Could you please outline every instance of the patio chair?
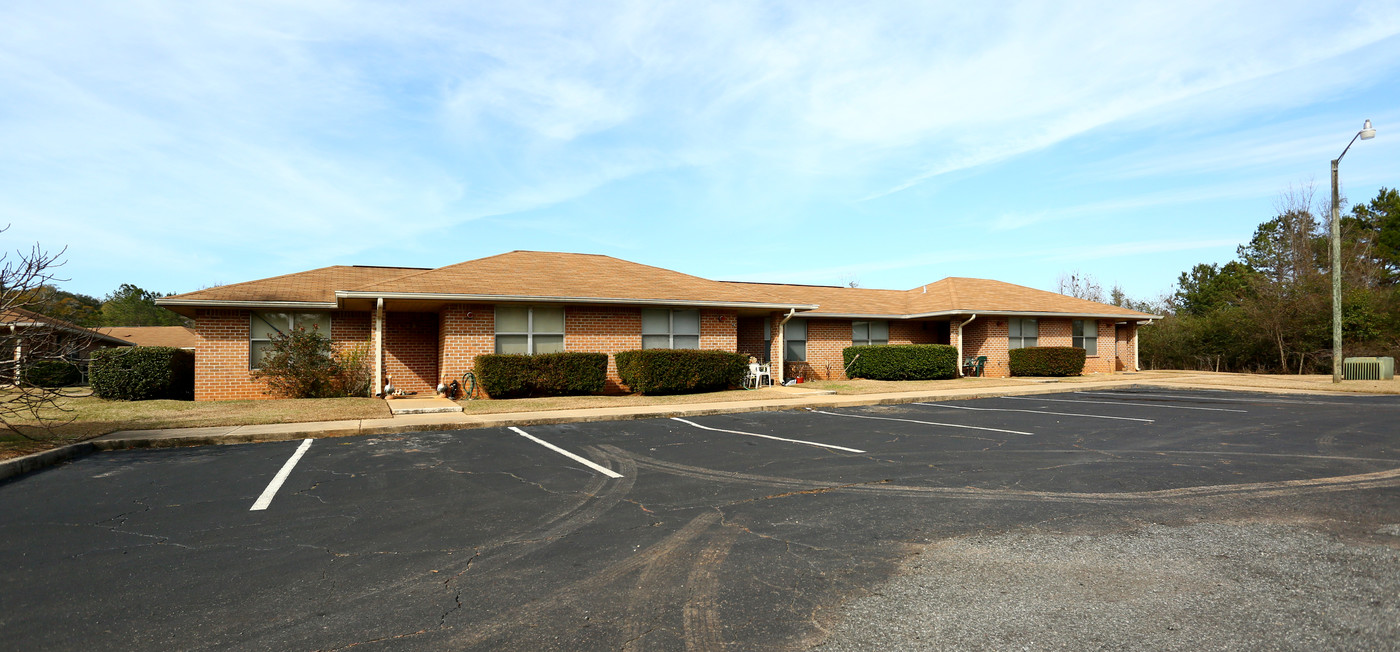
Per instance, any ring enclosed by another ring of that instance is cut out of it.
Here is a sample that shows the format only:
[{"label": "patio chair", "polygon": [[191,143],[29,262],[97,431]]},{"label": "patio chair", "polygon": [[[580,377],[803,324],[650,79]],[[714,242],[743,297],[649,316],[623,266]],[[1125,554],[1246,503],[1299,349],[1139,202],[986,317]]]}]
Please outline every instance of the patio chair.
[{"label": "patio chair", "polygon": [[968,357],[964,363],[964,376],[982,376],[987,358],[986,356]]},{"label": "patio chair", "polygon": [[772,385],[771,370],[771,365],[759,363],[750,363],[748,373],[742,382],[745,389],[755,389],[760,388],[766,385]]}]

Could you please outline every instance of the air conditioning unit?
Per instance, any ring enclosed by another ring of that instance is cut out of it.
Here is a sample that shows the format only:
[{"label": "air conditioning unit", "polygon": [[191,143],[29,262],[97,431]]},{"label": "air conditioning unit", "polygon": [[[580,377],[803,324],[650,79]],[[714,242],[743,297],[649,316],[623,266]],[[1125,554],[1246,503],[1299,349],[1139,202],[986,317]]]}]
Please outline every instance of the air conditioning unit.
[{"label": "air conditioning unit", "polygon": [[1343,377],[1347,380],[1392,380],[1394,376],[1394,357],[1353,357],[1344,359],[1343,366]]}]

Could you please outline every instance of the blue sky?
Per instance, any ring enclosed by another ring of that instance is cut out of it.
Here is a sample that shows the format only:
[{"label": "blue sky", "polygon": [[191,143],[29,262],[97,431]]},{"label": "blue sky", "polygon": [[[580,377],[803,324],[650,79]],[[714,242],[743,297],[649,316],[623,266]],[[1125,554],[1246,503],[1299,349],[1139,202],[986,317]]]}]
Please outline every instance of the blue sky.
[{"label": "blue sky", "polygon": [[1369,117],[1380,134],[1353,147],[1341,165],[1345,195],[1361,202],[1400,182],[1400,2],[991,3],[718,2],[396,3],[262,1],[93,3],[10,0],[0,6],[0,218],[11,225],[0,245],[68,247],[64,289],[100,296],[126,281],[154,291],[181,292],[336,264],[438,266],[518,249],[599,253],[712,278],[909,288],[948,276],[987,277],[1050,290],[1072,269],[1144,299],[1161,294],[1193,263],[1227,261],[1288,188],[1314,184],[1318,201],[1327,200],[1330,161]]}]

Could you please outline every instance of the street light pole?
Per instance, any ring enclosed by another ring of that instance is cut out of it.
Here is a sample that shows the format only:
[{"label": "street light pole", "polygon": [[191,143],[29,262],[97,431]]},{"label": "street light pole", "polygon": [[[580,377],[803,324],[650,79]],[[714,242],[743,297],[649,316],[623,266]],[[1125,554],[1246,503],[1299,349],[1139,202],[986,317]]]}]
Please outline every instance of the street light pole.
[{"label": "street light pole", "polygon": [[1341,285],[1340,222],[1340,206],[1338,172],[1339,163],[1357,139],[1368,140],[1374,137],[1376,132],[1368,118],[1364,123],[1363,129],[1357,133],[1338,157],[1331,161],[1331,193],[1330,250],[1332,283],[1333,341],[1333,383],[1342,382],[1342,308]]}]

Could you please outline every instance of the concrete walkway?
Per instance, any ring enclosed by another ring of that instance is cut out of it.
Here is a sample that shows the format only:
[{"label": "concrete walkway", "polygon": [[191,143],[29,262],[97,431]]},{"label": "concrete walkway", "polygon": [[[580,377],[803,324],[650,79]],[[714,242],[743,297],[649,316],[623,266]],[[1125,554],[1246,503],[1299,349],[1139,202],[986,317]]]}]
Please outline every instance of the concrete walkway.
[{"label": "concrete walkway", "polygon": [[465,414],[453,402],[440,399],[421,399],[412,403],[435,401],[434,407],[456,406],[459,411],[415,413],[408,410],[396,411],[392,418],[170,429],[117,431],[88,441],[22,457],[0,461],[0,480],[46,467],[97,451],[278,441],[312,438],[569,423],[696,416],[764,411],[843,407],[968,399],[1138,387],[1265,392],[1283,394],[1332,394],[1306,390],[1269,388],[1246,384],[1232,385],[1193,383],[1190,376],[1145,379],[1133,374],[1114,374],[1102,380],[1063,382],[1051,378],[1022,385],[960,388],[904,392],[838,395],[828,390],[807,389],[800,385],[774,388],[780,395],[752,400],[484,414]]}]

